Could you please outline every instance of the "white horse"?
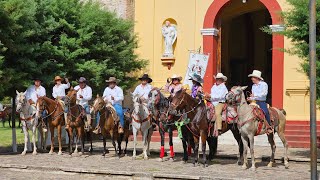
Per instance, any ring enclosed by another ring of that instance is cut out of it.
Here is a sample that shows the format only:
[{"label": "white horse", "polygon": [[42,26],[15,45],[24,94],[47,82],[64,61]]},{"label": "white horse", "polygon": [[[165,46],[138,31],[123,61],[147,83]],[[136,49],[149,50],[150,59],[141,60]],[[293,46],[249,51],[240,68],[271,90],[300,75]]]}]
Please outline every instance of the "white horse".
[{"label": "white horse", "polygon": [[23,153],[22,151],[21,155],[25,155],[27,150],[27,144],[29,139],[29,135],[28,130],[31,129],[32,131],[33,152],[33,156],[37,154],[36,140],[36,130],[38,123],[38,114],[35,106],[30,105],[26,98],[26,92],[20,92],[16,91],[17,95],[16,100],[16,111],[20,113],[20,119],[22,124],[22,128],[24,133],[24,139],[25,143]]},{"label": "white horse", "polygon": [[138,131],[142,131],[143,140],[142,138],[143,144],[143,155],[145,160],[147,159],[150,154],[149,148],[150,146],[151,137],[153,132],[151,116],[147,106],[147,102],[142,102],[142,101],[139,95],[132,95],[134,105],[134,109],[132,113],[132,129],[134,138],[134,142],[133,159],[137,158],[136,157],[136,151],[137,135]]}]

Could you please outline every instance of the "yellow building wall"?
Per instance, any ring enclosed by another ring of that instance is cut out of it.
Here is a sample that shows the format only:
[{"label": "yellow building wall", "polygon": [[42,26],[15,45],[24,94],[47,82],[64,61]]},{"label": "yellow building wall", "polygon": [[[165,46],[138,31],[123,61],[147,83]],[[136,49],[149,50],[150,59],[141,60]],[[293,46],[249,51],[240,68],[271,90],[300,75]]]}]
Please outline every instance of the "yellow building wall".
[{"label": "yellow building wall", "polygon": [[[145,71],[153,78],[153,86],[162,87],[165,83],[166,79],[173,74],[180,74],[184,78],[187,68],[188,62],[189,50],[197,50],[203,43],[203,38],[199,30],[203,28],[204,18],[208,8],[213,1],[211,0],[135,0],[135,33],[137,33],[139,41],[139,49],[136,51],[140,58],[149,60],[149,64]],[[300,64],[301,60],[296,56],[292,56],[286,53],[284,53],[284,108],[287,112],[287,120],[309,120],[309,102],[308,87],[309,81],[306,75],[300,71]],[[177,23],[177,30],[178,32],[177,43],[174,56],[176,60],[170,71],[166,66],[162,65],[161,58],[163,52],[162,37],[161,29],[164,21],[169,18],[174,19]],[[289,6],[285,0],[277,0],[283,11],[287,10]],[[285,48],[292,47],[290,40],[285,38]],[[318,117],[320,116],[320,111],[318,111]]]}]

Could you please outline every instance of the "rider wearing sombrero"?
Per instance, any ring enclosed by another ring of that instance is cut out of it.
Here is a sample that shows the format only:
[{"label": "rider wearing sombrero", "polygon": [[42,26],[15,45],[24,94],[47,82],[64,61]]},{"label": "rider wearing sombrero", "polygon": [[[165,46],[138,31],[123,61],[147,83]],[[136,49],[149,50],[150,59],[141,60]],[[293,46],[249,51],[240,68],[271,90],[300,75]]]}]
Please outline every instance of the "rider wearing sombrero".
[{"label": "rider wearing sombrero", "polygon": [[203,90],[202,86],[203,80],[200,75],[196,74],[193,74],[190,78],[189,80],[192,80],[193,85],[191,89],[191,95],[193,98],[197,98],[199,94],[200,94],[204,91]]},{"label": "rider wearing sombrero", "polygon": [[63,101],[66,95],[65,90],[69,88],[70,88],[70,84],[68,78],[66,78],[64,79],[66,83],[67,84],[62,84],[63,77],[62,79],[60,76],[56,76],[54,79],[55,85],[53,88],[52,96],[57,100],[61,102],[61,103],[64,107],[64,113],[65,125],[65,129],[68,129],[69,127],[67,116],[68,111],[68,107],[66,107]]},{"label": "rider wearing sombrero", "polygon": [[86,114],[87,121],[85,124],[85,129],[86,131],[90,131],[92,129],[91,124],[91,116],[90,111],[89,102],[92,98],[92,91],[91,87],[87,85],[87,81],[84,77],[80,77],[78,81],[78,83],[80,84],[73,89],[77,91],[77,104],[81,105],[84,109]]},{"label": "rider wearing sombrero", "polygon": [[266,100],[268,93],[268,85],[261,76],[261,71],[255,70],[253,70],[252,74],[249,74],[248,77],[250,77],[253,83],[252,88],[252,94],[246,99],[249,101],[256,101],[256,104],[262,109],[264,113],[269,126],[267,128],[268,133],[272,133],[273,131],[272,132],[270,117],[267,105]]},{"label": "rider wearing sombrero", "polygon": [[[36,104],[39,97],[46,96],[46,91],[44,87],[42,86],[41,85],[42,80],[39,78],[37,77],[33,79],[34,81],[34,85],[29,86],[27,90],[26,91],[26,99],[28,100],[29,104],[33,106],[36,110]],[[43,125],[43,129],[46,133],[47,130],[46,125],[47,124],[46,119],[44,119],[45,123]],[[42,117],[46,117],[46,111],[44,110],[45,111],[41,112]]]},{"label": "rider wearing sombrero", "polygon": [[212,86],[210,95],[206,95],[206,97],[210,99],[211,102],[214,107],[216,119],[215,125],[217,128],[219,136],[221,134],[222,126],[222,112],[225,105],[225,97],[228,92],[228,90],[225,84],[226,80],[227,82],[227,77],[222,74],[223,73],[218,73],[214,78],[216,79],[216,83]]},{"label": "rider wearing sombrero", "polygon": [[148,97],[149,94],[152,89],[152,86],[149,84],[153,81],[152,80],[148,75],[149,74],[143,74],[143,76],[138,79],[141,81],[141,85],[140,83],[135,89],[133,93],[134,95],[138,94],[140,96],[141,100],[146,101],[147,101]]},{"label": "rider wearing sombrero", "polygon": [[[103,98],[105,102],[111,103],[115,110],[120,120],[120,123],[118,127],[118,131],[121,135],[124,131],[123,132],[124,122],[124,115],[122,107],[122,102],[124,99],[123,90],[118,86],[117,85],[119,81],[114,77],[111,77],[105,81],[108,83],[108,87],[106,87],[103,93]],[[97,125],[94,131],[92,131],[96,134],[98,134],[100,131],[100,126],[98,121],[97,124]]]},{"label": "rider wearing sombrero", "polygon": [[174,97],[176,93],[182,89],[183,87],[181,83],[182,77],[178,75],[175,74],[173,75],[169,78],[167,78],[167,82],[164,89],[165,89],[165,91],[169,92],[172,98],[173,97]]}]

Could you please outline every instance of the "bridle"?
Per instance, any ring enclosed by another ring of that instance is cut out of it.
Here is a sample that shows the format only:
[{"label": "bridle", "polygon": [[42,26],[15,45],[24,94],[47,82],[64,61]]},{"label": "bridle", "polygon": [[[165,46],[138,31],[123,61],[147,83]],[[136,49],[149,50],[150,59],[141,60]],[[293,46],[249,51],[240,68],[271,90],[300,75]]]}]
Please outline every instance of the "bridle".
[{"label": "bridle", "polygon": [[27,102],[26,97],[25,97],[23,101],[24,102],[20,102],[20,98],[17,105],[17,106],[21,106],[20,107],[19,111],[16,112],[22,112],[22,107],[24,107],[25,106]]}]

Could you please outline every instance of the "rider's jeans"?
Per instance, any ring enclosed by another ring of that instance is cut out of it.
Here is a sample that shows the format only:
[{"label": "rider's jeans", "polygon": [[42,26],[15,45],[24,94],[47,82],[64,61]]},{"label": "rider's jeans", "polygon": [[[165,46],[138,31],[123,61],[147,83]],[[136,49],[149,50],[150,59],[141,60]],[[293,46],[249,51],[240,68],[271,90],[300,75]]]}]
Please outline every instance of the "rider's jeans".
[{"label": "rider's jeans", "polygon": [[120,104],[115,104],[113,105],[115,109],[117,114],[119,117],[121,126],[124,127],[124,115],[122,107]]},{"label": "rider's jeans", "polygon": [[271,124],[269,112],[267,107],[267,103],[264,101],[257,101],[256,103],[258,104],[263,111],[265,115],[267,121],[270,126]]}]

